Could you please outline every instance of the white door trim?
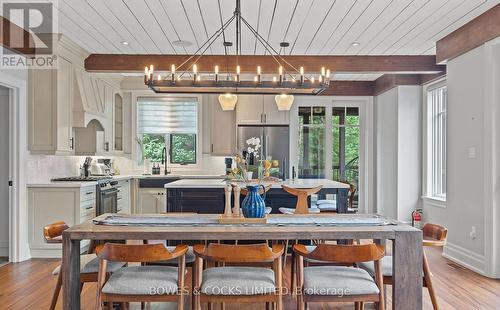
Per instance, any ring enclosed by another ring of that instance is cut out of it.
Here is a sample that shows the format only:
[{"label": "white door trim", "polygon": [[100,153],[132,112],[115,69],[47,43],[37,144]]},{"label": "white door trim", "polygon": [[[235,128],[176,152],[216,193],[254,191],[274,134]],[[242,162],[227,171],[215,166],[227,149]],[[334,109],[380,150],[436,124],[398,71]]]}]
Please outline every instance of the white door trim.
[{"label": "white door trim", "polygon": [[10,232],[9,241],[9,261],[16,262],[29,259],[30,255],[27,239],[27,224],[26,185],[24,177],[24,159],[27,148],[26,129],[27,114],[26,103],[27,85],[26,80],[12,76],[3,70],[0,74],[0,85],[9,88],[9,125],[10,129],[9,136],[10,168],[9,170],[10,178],[13,182],[9,197],[9,228]]}]

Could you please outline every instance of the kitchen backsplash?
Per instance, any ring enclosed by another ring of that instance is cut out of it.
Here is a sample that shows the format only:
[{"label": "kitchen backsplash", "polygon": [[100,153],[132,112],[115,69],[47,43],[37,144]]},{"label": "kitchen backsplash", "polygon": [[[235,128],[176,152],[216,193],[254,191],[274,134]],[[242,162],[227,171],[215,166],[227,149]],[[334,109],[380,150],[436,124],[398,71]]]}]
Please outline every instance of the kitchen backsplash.
[{"label": "kitchen backsplash", "polygon": [[[65,156],[43,155],[34,155],[30,154],[27,156],[26,175],[26,181],[29,183],[41,183],[50,181],[51,178],[74,176],[79,175],[79,169],[84,161],[85,156]],[[224,157],[215,157],[203,153],[199,167],[195,168],[184,168],[170,169],[173,174],[200,175],[219,175],[225,173]],[[132,175],[143,174],[144,167],[137,165],[135,161],[126,157],[116,156],[93,156],[93,158],[109,158],[115,160],[115,165],[119,170],[121,175]]]}]

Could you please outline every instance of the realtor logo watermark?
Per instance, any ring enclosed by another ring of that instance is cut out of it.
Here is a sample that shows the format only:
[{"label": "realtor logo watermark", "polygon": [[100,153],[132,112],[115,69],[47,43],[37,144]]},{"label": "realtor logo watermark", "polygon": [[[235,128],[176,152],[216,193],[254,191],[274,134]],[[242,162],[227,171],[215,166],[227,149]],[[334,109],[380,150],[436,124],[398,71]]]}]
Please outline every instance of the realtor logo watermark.
[{"label": "realtor logo watermark", "polygon": [[3,45],[0,52],[0,69],[50,69],[55,68],[57,64],[57,57],[54,53],[56,40],[57,28],[56,1],[1,1],[2,16],[11,22],[1,34]]}]

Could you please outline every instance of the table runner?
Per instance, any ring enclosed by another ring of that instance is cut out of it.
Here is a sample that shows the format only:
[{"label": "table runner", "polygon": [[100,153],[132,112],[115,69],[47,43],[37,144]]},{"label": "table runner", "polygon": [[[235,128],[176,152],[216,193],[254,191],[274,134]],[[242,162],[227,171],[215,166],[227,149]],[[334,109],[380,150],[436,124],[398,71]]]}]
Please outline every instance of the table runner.
[{"label": "table runner", "polygon": [[221,225],[226,226],[322,226],[377,226],[394,225],[398,223],[392,220],[374,215],[327,216],[323,215],[319,216],[272,216],[267,219],[267,223],[220,224],[218,221],[218,215],[181,215],[169,216],[168,214],[162,215],[151,215],[141,216],[115,214],[109,215],[102,218],[97,218],[93,220],[94,224],[100,225],[117,226],[217,226]]}]

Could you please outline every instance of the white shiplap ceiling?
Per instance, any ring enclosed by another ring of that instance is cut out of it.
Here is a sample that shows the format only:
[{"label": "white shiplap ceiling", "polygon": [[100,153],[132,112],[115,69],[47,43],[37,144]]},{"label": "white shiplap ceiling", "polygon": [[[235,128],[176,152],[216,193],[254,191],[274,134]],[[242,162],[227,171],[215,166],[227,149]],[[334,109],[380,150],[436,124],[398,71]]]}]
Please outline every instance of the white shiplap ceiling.
[{"label": "white shiplap ceiling", "polygon": [[[336,55],[410,55],[435,54],[435,42],[500,2],[499,0],[242,0],[242,16],[277,50],[281,41],[289,42],[291,46],[281,53],[301,55],[327,54]],[[59,0],[59,31],[92,53],[192,54],[231,16],[235,6],[235,0]],[[264,49],[244,26],[242,36],[242,54],[264,54]],[[224,54],[222,35],[206,54]],[[235,42],[234,22],[224,33],[226,40]],[[189,41],[193,45],[181,48],[173,43],[178,40]],[[353,46],[352,42],[359,42],[360,46]],[[228,52],[234,54],[234,46]]]}]

